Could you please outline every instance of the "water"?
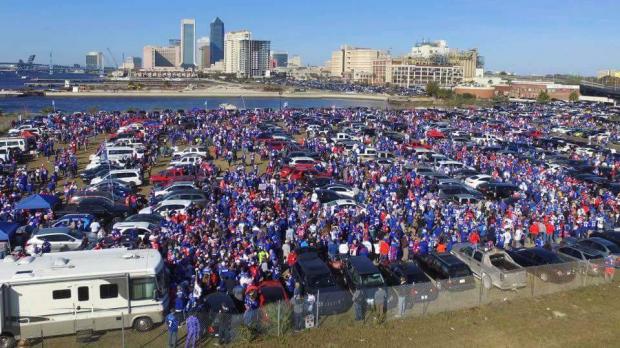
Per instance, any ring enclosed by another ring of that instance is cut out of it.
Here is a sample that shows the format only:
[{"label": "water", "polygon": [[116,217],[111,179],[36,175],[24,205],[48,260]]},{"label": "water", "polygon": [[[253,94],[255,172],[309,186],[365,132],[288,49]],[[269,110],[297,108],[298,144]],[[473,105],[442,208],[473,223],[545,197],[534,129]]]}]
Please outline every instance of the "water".
[{"label": "water", "polygon": [[[212,109],[218,108],[220,104],[227,103],[243,108],[245,103],[245,108],[263,108],[268,107],[276,109],[280,108],[280,98],[253,98],[249,97],[242,99],[238,97],[219,98],[189,97],[60,97],[56,98],[48,97],[34,97],[8,98],[0,98],[0,109],[5,113],[39,113],[44,108],[51,107],[53,100],[57,110],[61,110],[65,112],[88,111],[92,109],[108,111],[143,110],[147,111],[169,109],[175,110],[180,109],[189,110],[195,108],[205,108],[205,101],[207,101],[207,108]],[[289,108],[297,108],[364,107],[385,108],[385,101],[345,99],[282,98],[282,104],[287,103]]]}]

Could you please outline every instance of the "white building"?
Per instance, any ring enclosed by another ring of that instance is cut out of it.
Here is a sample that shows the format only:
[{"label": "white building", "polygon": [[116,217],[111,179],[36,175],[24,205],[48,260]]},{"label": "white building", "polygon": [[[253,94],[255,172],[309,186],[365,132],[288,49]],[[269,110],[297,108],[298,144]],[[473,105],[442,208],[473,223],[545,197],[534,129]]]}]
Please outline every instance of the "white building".
[{"label": "white building", "polygon": [[241,77],[263,77],[268,76],[270,55],[270,41],[258,40],[252,40],[250,31],[239,31],[237,32],[230,32],[225,34],[224,47],[224,64],[226,73],[235,74]]},{"label": "white building", "polygon": [[447,44],[446,40],[439,40],[431,42],[425,41],[417,44],[412,48],[411,52],[411,56],[418,58],[430,58],[436,55],[446,55],[450,53],[450,49]]},{"label": "white building", "polygon": [[225,73],[237,74],[240,70],[241,58],[241,41],[251,39],[251,34],[249,31],[243,30],[244,31],[228,32],[225,34],[224,45],[224,69]]},{"label": "white building", "polygon": [[294,55],[289,59],[288,64],[289,67],[301,67],[302,65],[302,61],[300,56],[298,55]]},{"label": "white building", "polygon": [[102,52],[96,52],[92,51],[94,52],[88,52],[86,55],[86,68],[91,69],[103,69],[104,65],[104,57]]}]

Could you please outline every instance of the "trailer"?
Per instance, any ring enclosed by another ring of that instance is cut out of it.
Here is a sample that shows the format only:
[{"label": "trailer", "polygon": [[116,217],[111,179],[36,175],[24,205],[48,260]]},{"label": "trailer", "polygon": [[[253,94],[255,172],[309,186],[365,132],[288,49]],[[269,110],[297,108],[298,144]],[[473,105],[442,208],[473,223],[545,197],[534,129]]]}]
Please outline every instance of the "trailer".
[{"label": "trailer", "polygon": [[73,334],[81,335],[108,330],[132,327],[140,332],[150,330],[155,324],[163,322],[168,304],[167,279],[166,269],[160,253],[154,249],[134,250],[114,249],[51,253],[40,256],[14,259],[10,256],[6,258],[0,268],[0,347],[14,347],[17,340]]}]

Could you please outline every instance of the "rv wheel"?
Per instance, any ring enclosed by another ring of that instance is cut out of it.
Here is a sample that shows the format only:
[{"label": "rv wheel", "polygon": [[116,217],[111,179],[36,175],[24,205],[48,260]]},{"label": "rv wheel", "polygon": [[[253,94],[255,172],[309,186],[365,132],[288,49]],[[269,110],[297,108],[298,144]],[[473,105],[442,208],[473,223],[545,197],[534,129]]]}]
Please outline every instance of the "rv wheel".
[{"label": "rv wheel", "polygon": [[140,317],[135,320],[133,326],[135,330],[142,332],[148,331],[152,329],[153,325],[153,321],[148,317]]},{"label": "rv wheel", "polygon": [[492,285],[492,283],[491,278],[487,275],[483,275],[482,280],[482,282],[484,289],[488,290],[491,289]]},{"label": "rv wheel", "polygon": [[0,348],[13,348],[16,346],[16,342],[14,337],[10,335],[6,334],[4,334],[0,336]]}]

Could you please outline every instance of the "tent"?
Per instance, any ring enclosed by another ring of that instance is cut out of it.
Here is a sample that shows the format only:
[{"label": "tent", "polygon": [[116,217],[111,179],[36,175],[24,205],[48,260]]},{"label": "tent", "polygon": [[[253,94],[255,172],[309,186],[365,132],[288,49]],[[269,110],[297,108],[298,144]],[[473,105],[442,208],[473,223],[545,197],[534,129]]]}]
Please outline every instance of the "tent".
[{"label": "tent", "polygon": [[16,232],[20,225],[16,223],[0,221],[0,241],[10,241],[14,236]]},{"label": "tent", "polygon": [[44,195],[36,194],[24,198],[17,203],[15,207],[16,210],[22,210],[29,209],[27,210],[46,209],[52,209],[59,203],[59,199],[55,196],[51,195]]}]

